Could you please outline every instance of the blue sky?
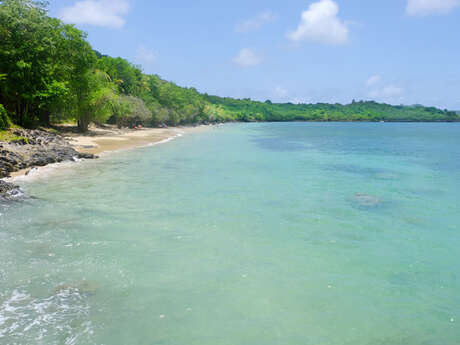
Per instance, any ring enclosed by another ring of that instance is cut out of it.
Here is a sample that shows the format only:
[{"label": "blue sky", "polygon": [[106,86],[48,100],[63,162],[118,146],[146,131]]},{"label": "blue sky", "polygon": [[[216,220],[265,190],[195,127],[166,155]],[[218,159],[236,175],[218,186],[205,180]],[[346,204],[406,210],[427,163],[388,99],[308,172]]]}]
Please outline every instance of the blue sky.
[{"label": "blue sky", "polygon": [[396,104],[413,104],[417,103],[451,109],[460,109],[460,0],[285,0],[234,0],[230,2],[202,0],[143,1],[139,0],[51,0],[49,13],[86,31],[93,48],[105,54],[123,57],[134,63],[142,65],[144,72],[157,74],[182,86],[192,86],[203,92],[225,96],[284,102],[334,102],[347,103],[354,99],[369,99]]}]

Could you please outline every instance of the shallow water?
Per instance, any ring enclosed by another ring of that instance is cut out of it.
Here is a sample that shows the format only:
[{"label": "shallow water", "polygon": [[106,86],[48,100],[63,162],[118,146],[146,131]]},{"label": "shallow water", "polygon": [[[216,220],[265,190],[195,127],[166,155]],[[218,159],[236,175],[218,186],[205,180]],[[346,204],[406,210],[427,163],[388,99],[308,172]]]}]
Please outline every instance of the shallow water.
[{"label": "shallow water", "polygon": [[32,199],[0,207],[0,344],[87,345],[165,344],[203,345],[234,344],[417,345],[458,345],[460,337],[460,126],[456,124],[340,124],[291,123],[287,124],[246,124],[227,125],[198,134],[188,135],[166,144],[109,155],[98,161],[84,162],[69,169],[47,169],[19,181]]}]

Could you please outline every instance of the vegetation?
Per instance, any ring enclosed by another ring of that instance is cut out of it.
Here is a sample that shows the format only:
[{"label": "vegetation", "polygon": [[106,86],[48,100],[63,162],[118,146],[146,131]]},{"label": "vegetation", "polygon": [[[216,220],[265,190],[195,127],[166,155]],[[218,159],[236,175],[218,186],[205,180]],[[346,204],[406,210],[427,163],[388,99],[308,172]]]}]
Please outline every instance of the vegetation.
[{"label": "vegetation", "polygon": [[207,100],[213,104],[222,106],[224,110],[237,114],[238,121],[401,121],[409,121],[413,122],[420,121],[434,122],[439,121],[459,121],[460,117],[454,112],[446,110],[442,110],[432,107],[424,107],[420,105],[408,106],[395,106],[377,103],[373,101],[354,101],[350,104],[346,105],[338,104],[294,104],[290,103],[282,104],[276,104],[269,101],[263,102],[256,102],[248,99],[242,100],[212,96],[207,96]]},{"label": "vegetation", "polygon": [[[94,51],[86,39],[86,34],[74,27],[48,16],[45,2],[29,0],[2,0],[0,4],[0,101],[15,124],[30,127],[64,121],[75,121],[82,132],[87,131],[90,122],[102,123],[106,122],[129,127],[140,124],[145,126],[178,125],[235,121],[448,121],[460,121],[459,113],[420,106],[394,106],[372,102],[354,102],[348,105],[334,104],[276,104],[269,101],[258,102],[247,99],[242,100],[201,94],[195,88],[183,88],[156,75],[147,75],[138,67],[121,58],[106,56]],[[0,112],[0,128],[7,128],[10,122],[2,106]]]},{"label": "vegetation", "polygon": [[6,111],[3,106],[3,105],[0,104],[0,130],[8,129],[10,127],[11,123]]},{"label": "vegetation", "polygon": [[2,142],[6,142],[23,140],[26,142],[28,142],[28,138],[27,138],[20,136],[15,135],[12,130],[0,130],[0,141]]}]

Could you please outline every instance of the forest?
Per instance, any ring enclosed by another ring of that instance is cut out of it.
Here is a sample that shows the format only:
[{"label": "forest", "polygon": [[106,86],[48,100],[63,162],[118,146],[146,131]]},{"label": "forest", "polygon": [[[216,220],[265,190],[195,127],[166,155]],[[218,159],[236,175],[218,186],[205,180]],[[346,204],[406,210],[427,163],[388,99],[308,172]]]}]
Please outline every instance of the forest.
[{"label": "forest", "polygon": [[93,49],[87,40],[85,32],[48,15],[46,2],[29,0],[0,0],[0,129],[5,129],[13,125],[29,128],[71,122],[76,124],[81,132],[86,132],[91,123],[101,124],[108,123],[124,127],[131,127],[138,124],[145,126],[169,126],[237,121],[247,122],[268,121],[460,121],[460,115],[456,112],[418,105],[410,106],[396,106],[368,101],[354,101],[350,104],[277,104],[270,101],[260,102],[249,99],[237,99],[207,95],[199,92],[195,88],[181,87],[158,76],[143,73],[141,66],[135,65],[122,58],[104,55]]}]

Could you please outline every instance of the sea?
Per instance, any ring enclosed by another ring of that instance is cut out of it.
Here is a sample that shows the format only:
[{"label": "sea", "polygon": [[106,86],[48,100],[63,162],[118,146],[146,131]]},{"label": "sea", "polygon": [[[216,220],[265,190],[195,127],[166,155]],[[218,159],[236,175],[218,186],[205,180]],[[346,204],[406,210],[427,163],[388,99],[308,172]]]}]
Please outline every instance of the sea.
[{"label": "sea", "polygon": [[199,133],[188,134],[164,144],[103,155],[99,160],[46,167],[14,181],[24,189],[26,199],[0,204],[0,345],[460,345],[460,124],[439,123],[257,123],[213,126]]}]

